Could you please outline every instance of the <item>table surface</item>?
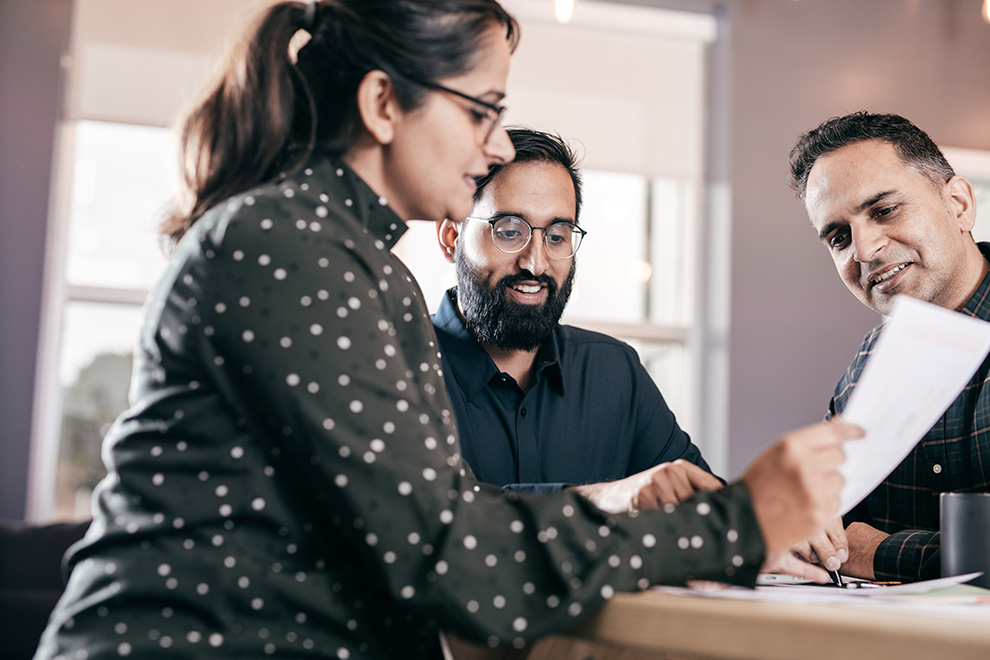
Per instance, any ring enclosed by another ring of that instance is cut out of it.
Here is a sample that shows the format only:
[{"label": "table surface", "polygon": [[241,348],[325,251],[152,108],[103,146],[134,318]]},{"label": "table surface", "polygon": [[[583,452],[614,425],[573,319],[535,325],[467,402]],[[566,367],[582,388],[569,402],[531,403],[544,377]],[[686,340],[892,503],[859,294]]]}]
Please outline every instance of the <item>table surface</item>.
[{"label": "table surface", "polygon": [[[936,658],[943,660],[990,658],[990,621],[963,620],[887,608],[808,603],[751,601],[682,596],[649,591],[637,594],[618,594],[595,613],[570,630],[564,637],[582,639],[635,651],[629,657],[717,658],[743,660],[782,660],[859,658],[901,660],[908,658]],[[962,594],[973,595],[990,592],[967,586]]]}]

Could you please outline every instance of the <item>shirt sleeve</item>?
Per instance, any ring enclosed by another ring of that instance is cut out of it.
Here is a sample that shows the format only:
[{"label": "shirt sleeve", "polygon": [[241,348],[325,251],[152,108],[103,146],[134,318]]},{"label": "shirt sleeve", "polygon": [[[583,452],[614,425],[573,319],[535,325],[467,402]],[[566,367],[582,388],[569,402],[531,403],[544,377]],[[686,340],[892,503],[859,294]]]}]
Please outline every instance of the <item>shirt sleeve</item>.
[{"label": "shirt sleeve", "polygon": [[905,530],[890,535],[879,544],[874,557],[874,573],[877,580],[915,581],[933,579],[941,577],[940,540],[939,532],[919,530]]},{"label": "shirt sleeve", "polygon": [[477,483],[461,458],[453,416],[443,384],[436,340],[420,292],[409,274],[380,241],[336,238],[316,223],[272,222],[265,217],[292,217],[292,213],[257,208],[257,218],[233,221],[218,231],[216,253],[198,279],[209,284],[212,306],[202,311],[222,349],[221,362],[259,429],[294,466],[286,500],[317,508],[323,520],[335,521],[333,542],[345,544],[363,557],[368,584],[410,611],[427,612],[440,627],[476,642],[530,640],[558,629],[619,591],[642,589],[653,583],[680,583],[692,577],[753,584],[765,551],[748,493],[741,483],[675,507],[623,516],[607,515],[573,492],[538,498]]}]

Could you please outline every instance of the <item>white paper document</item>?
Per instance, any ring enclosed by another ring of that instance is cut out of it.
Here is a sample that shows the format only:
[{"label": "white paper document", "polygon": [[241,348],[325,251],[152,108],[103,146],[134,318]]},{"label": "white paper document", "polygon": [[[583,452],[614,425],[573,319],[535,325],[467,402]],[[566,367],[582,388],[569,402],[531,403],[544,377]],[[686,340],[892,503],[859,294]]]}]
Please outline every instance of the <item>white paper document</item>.
[{"label": "white paper document", "polygon": [[845,514],[882,482],[904,458],[958,396],[980,365],[990,349],[990,323],[902,295],[895,298],[890,316],[842,414],[844,420],[862,427],[866,433],[865,437],[844,443],[846,459],[840,470],[846,480],[841,495],[841,514]]}]

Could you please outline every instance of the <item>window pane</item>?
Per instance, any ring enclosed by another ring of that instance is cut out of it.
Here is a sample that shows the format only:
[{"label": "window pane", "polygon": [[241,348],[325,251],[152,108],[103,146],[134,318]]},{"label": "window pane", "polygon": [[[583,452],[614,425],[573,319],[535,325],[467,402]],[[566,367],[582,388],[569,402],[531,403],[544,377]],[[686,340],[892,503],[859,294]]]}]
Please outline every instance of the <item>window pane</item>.
[{"label": "window pane", "polygon": [[69,234],[66,276],[68,284],[84,286],[149,289],[162,271],[166,260],[160,250],[155,229],[161,218],[163,210],[176,192],[174,158],[168,129],[86,121],[79,121],[74,128],[74,161],[72,195],[69,213]]},{"label": "window pane", "polygon": [[100,456],[102,438],[116,417],[126,409],[131,369],[131,355],[140,325],[140,307],[133,306],[70,302],[64,308],[62,343],[59,362],[59,377],[62,394],[62,414],[58,462],[52,513],[53,519],[82,519],[90,516],[89,501],[92,488],[105,472]]},{"label": "window pane", "polygon": [[580,223],[588,232],[578,252],[574,291],[565,313],[565,319],[607,320],[619,323],[638,323],[646,320],[647,286],[650,276],[647,249],[647,179],[641,175],[585,170],[584,175],[584,197]]}]

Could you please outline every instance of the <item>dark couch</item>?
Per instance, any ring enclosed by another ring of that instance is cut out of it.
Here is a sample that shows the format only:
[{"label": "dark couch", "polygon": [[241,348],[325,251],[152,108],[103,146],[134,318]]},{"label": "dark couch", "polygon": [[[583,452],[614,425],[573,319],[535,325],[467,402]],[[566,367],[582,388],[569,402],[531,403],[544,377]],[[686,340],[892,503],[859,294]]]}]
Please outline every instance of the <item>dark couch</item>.
[{"label": "dark couch", "polygon": [[45,525],[34,525],[0,519],[0,641],[0,656],[6,660],[31,660],[50,613],[61,594],[64,586],[61,565],[62,558],[67,548],[83,536],[90,523],[60,523]]}]

